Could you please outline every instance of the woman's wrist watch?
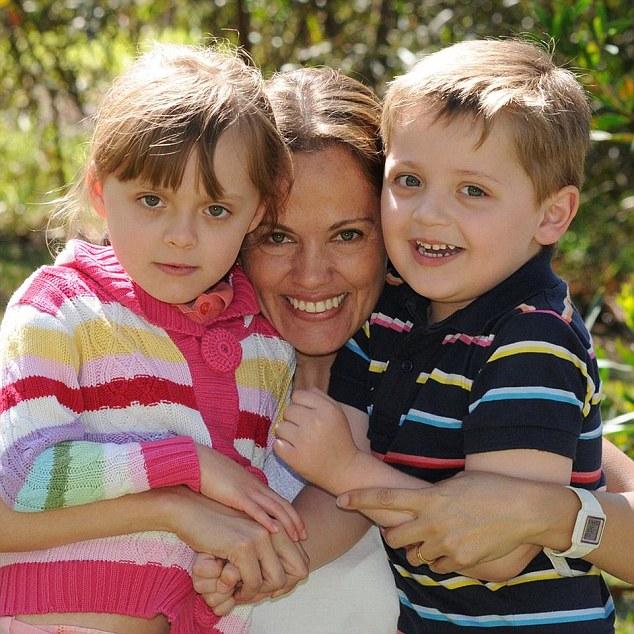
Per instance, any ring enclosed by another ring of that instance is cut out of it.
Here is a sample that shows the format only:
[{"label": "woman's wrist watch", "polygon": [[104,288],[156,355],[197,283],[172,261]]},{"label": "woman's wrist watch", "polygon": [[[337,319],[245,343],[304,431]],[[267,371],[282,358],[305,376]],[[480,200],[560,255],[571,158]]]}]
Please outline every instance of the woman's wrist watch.
[{"label": "woman's wrist watch", "polygon": [[584,573],[570,569],[565,558],[583,558],[600,545],[606,520],[606,516],[597,498],[588,490],[567,486],[577,495],[582,505],[578,512],[571,539],[571,546],[563,552],[558,552],[548,548],[543,549],[544,553],[548,556],[555,569],[563,576],[576,576]]}]

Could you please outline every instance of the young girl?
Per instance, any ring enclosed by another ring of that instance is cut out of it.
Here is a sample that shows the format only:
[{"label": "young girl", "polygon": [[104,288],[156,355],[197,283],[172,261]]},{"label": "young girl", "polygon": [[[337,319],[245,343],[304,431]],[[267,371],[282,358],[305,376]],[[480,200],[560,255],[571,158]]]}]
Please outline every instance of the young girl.
[{"label": "young girl", "polygon": [[[15,510],[37,511],[81,504],[161,487],[182,485],[247,514],[274,533],[284,531],[298,541],[304,528],[292,506],[269,489],[261,472],[272,422],[279,418],[294,372],[293,351],[261,316],[253,289],[240,269],[232,267],[244,236],[274,210],[289,173],[288,155],[276,130],[258,72],[230,53],[180,46],[161,46],[141,57],[111,88],[98,115],[86,173],[62,206],[64,212],[77,212],[83,193],[107,226],[109,247],[72,239],[53,265],[36,271],[10,300],[0,334],[0,496]],[[211,632],[216,619],[194,592],[190,576],[194,552],[171,533],[151,532],[87,541],[36,552],[0,553],[0,632],[101,631],[140,633],[176,632]],[[218,556],[230,559],[230,542],[244,542],[239,516],[224,508],[210,531],[218,531]],[[255,550],[254,561],[236,565],[254,581],[281,565],[268,541]],[[227,627],[239,631],[239,615]]]}]

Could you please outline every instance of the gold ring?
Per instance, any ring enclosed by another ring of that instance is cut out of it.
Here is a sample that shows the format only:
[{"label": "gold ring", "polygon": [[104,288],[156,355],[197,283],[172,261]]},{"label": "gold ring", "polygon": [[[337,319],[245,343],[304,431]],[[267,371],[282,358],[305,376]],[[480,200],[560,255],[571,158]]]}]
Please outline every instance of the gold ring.
[{"label": "gold ring", "polygon": [[425,559],[421,553],[421,548],[424,544],[424,542],[421,542],[417,547],[415,553],[416,551],[416,556],[419,561],[423,564],[427,564],[430,562],[429,561]]},{"label": "gold ring", "polygon": [[273,437],[277,438],[277,431],[279,424],[279,420],[278,420],[274,422],[271,428],[271,432],[273,436]]}]

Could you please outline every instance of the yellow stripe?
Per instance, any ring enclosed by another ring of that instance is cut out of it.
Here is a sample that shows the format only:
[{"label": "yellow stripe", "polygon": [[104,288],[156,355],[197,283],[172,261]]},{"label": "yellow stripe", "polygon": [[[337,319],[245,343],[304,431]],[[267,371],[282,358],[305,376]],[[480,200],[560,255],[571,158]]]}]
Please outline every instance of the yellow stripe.
[{"label": "yellow stripe", "polygon": [[[419,585],[427,587],[442,587],[448,590],[454,590],[472,586],[480,586],[485,587],[489,590],[494,592],[503,588],[528,583],[560,579],[562,577],[554,570],[550,570],[536,571],[517,576],[505,582],[486,582],[466,576],[456,576],[449,579],[441,580],[435,580],[427,575],[416,574],[408,571],[400,565],[394,565],[400,576],[411,579],[418,583]],[[595,576],[601,574],[598,568],[594,566],[586,573],[586,576]]]},{"label": "yellow stripe", "polygon": [[584,416],[588,415],[590,408],[592,399],[596,391],[594,383],[588,372],[587,365],[580,359],[565,348],[544,342],[540,341],[525,341],[499,347],[489,358],[488,363],[504,358],[524,353],[529,353],[548,354],[572,363],[579,370],[586,380],[587,387],[584,401],[583,412]]},{"label": "yellow stripe", "polygon": [[369,371],[376,373],[382,373],[386,371],[388,363],[375,360],[371,360],[369,367]]},{"label": "yellow stripe", "polygon": [[362,329],[367,339],[371,338],[370,337],[370,326],[369,321],[367,321],[363,323]]},{"label": "yellow stripe", "polygon": [[106,320],[98,319],[79,324],[73,337],[58,330],[52,330],[28,325],[8,337],[4,353],[6,358],[14,359],[27,355],[31,355],[50,360],[66,363],[78,368],[79,360],[69,358],[73,350],[81,349],[81,362],[85,362],[108,356],[138,352],[149,358],[182,363],[184,360],[179,350],[166,334],[158,334],[139,328],[135,328],[118,325],[114,326]]},{"label": "yellow stripe", "polygon": [[[289,374],[289,365],[287,361],[267,359],[260,357],[249,359],[243,359],[236,370],[236,379],[240,387],[249,388],[267,389],[273,392],[279,390],[279,377]],[[263,381],[269,378],[275,379],[270,381],[270,385],[263,385]]]},{"label": "yellow stripe", "polygon": [[436,368],[430,373],[421,372],[417,379],[417,383],[423,384],[430,380],[432,380],[438,383],[445,385],[455,386],[470,392],[472,387],[473,381],[462,375],[450,374],[444,372]]}]

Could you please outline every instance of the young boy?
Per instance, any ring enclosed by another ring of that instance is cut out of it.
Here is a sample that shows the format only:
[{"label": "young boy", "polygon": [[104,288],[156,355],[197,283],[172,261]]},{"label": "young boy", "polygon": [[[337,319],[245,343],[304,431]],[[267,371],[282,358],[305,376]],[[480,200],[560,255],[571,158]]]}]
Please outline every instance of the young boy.
[{"label": "young boy", "polygon": [[[296,392],[277,433],[276,452],[303,476],[334,494],[370,486],[422,487],[470,469],[576,485],[591,490],[602,486],[599,378],[589,333],[571,303],[566,284],[551,271],[551,251],[576,214],[589,135],[589,109],[582,89],[570,72],[556,67],[544,50],[523,42],[482,40],[460,43],[427,57],[390,85],[384,106],[383,131],[386,147],[386,164],[382,203],[382,225],[389,257],[406,284],[387,287],[369,321],[339,355],[332,372],[330,393],[342,406],[319,392]],[[440,553],[427,553],[422,543],[414,551],[420,565],[411,565],[403,552],[387,548],[401,601],[400,632],[463,632],[579,634],[613,632],[613,604],[597,569],[581,560],[545,555],[538,547],[526,546],[503,558],[452,575],[435,574],[426,563]],[[362,451],[366,429],[373,455]]]}]

